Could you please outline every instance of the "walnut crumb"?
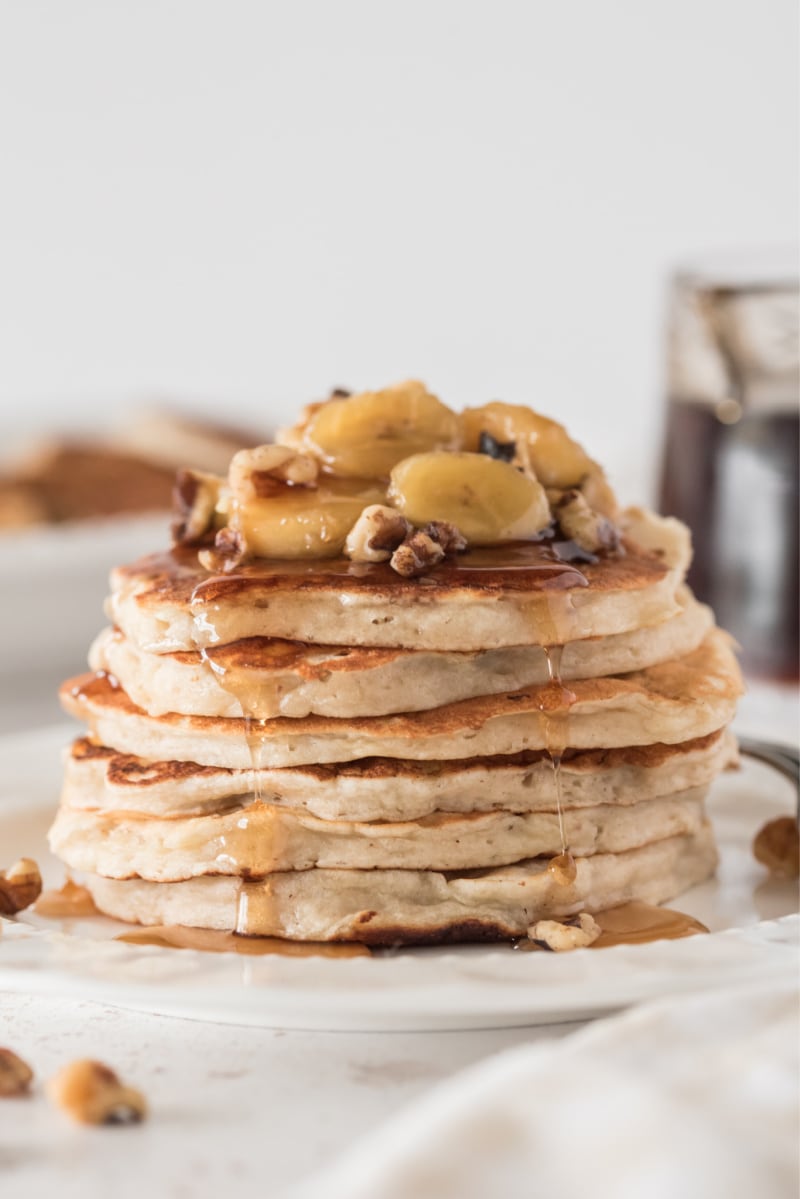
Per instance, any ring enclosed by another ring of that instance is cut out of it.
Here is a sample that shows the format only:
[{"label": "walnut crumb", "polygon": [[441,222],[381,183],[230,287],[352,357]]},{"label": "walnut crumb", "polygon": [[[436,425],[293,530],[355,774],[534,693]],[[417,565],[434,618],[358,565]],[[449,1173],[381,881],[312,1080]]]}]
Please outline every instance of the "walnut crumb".
[{"label": "walnut crumb", "polygon": [[37,900],[42,890],[42,878],[37,864],[33,859],[22,858],[5,871],[0,871],[0,915],[12,916],[27,908]]},{"label": "walnut crumb", "polygon": [[50,1100],[79,1123],[101,1125],[141,1122],[147,1115],[147,1104],[141,1092],[122,1083],[116,1073],[101,1062],[87,1059],[72,1062],[62,1068],[46,1085],[46,1092]]},{"label": "walnut crumb", "polygon": [[558,952],[589,946],[600,936],[601,928],[590,913],[582,912],[573,917],[568,917],[561,920],[541,920],[530,926],[527,931],[528,938],[547,950]]}]

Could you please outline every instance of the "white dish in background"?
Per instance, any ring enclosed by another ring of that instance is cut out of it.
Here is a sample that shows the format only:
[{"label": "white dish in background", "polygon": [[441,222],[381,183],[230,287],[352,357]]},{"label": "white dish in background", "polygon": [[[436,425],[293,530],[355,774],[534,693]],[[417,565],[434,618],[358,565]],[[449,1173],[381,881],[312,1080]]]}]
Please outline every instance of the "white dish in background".
[{"label": "white dish in background", "polygon": [[[103,918],[58,923],[24,914],[15,921],[0,922],[0,990],[68,995],[155,1013],[269,1027],[345,1030],[411,1030],[514,1026],[587,1018],[665,994],[732,985],[757,975],[763,980],[796,971],[798,938],[797,891],[794,883],[771,881],[749,852],[753,835],[765,820],[794,809],[793,789],[787,781],[759,763],[747,762],[740,773],[724,775],[714,787],[709,806],[723,855],[718,878],[684,894],[671,905],[699,919],[713,931],[711,936],[557,955],[515,952],[505,945],[424,949],[353,959],[250,957],[126,945],[109,940],[128,927]],[[4,863],[26,854],[40,861],[47,886],[60,885],[64,870],[47,852],[44,835],[58,798],[61,748],[72,734],[66,727],[0,740],[0,841]]]},{"label": "white dish in background", "polygon": [[[0,534],[0,575],[3,581],[0,596],[0,619],[4,633],[0,680],[6,692],[1,703],[8,708],[18,693],[30,709],[29,724],[36,720],[36,701],[40,696],[44,711],[61,678],[84,669],[89,645],[105,622],[102,605],[108,592],[108,576],[112,567],[169,545],[169,513],[163,512],[144,516],[111,518],[21,529]],[[14,717],[13,710],[8,713],[10,723]],[[2,722],[9,726],[2,711]]]}]

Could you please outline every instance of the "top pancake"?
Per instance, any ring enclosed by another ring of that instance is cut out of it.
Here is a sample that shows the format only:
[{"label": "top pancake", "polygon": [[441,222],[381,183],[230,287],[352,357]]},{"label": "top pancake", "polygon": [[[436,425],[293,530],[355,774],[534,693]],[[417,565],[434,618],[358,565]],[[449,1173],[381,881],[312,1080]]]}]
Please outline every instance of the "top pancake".
[{"label": "top pancake", "polygon": [[690,559],[689,533],[679,522],[632,509],[624,517],[625,553],[580,565],[557,560],[545,543],[528,542],[471,551],[443,562],[421,578],[405,580],[384,563],[354,563],[347,559],[312,561],[257,560],[228,575],[211,575],[200,567],[195,550],[182,546],[114,570],[109,614],[133,643],[150,652],[175,652],[252,637],[275,637],[314,643],[470,651],[513,645],[551,645],[623,632],[662,621],[678,612],[675,594]]}]

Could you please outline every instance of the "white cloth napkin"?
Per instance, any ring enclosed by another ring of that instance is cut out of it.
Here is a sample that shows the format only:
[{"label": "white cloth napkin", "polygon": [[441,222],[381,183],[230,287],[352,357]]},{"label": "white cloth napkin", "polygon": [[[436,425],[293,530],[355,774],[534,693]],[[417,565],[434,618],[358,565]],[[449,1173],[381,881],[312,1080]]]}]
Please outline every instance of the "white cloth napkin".
[{"label": "white cloth napkin", "polygon": [[333,1164],[291,1192],[291,1199],[559,1199],[796,1199],[798,1192],[798,993],[794,978],[784,984],[710,993],[647,1005],[589,1026],[565,1039],[511,1050],[453,1077],[360,1142]]}]

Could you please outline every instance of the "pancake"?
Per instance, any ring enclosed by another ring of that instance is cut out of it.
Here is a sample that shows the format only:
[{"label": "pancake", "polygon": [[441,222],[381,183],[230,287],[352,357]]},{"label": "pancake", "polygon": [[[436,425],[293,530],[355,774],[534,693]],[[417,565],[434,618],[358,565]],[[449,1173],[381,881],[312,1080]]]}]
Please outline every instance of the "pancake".
[{"label": "pancake", "polygon": [[273,874],[258,882],[244,883],[226,876],[210,876],[173,883],[106,879],[90,873],[83,879],[101,911],[123,920],[148,925],[185,925],[307,941],[355,941],[376,945],[507,939],[522,936],[534,921],[586,911],[597,912],[634,900],[659,904],[712,875],[717,859],[712,831],[707,824],[696,834],[668,838],[621,854],[602,854],[578,859],[575,883],[564,885],[548,870],[545,858],[501,868],[460,874],[406,870],[313,870]]},{"label": "pancake", "polygon": [[[71,809],[136,812],[154,816],[194,816],[245,808],[253,799],[254,785],[266,802],[305,810],[325,820],[396,821],[420,819],[436,812],[484,812],[500,810],[515,813],[551,811],[557,801],[553,766],[544,751],[530,751],[515,755],[434,762],[373,758],[331,766],[313,765],[272,770],[234,770],[173,761],[156,762],[118,753],[81,737],[66,756],[62,805]],[[565,751],[560,768],[561,805],[564,811],[604,804],[635,804],[689,789],[707,787],[721,770],[737,762],[735,741],[730,733],[714,733],[707,737],[669,746],[662,744],[606,750]]]},{"label": "pancake", "polygon": [[550,645],[620,633],[657,623],[678,613],[675,594],[689,563],[689,532],[679,522],[632,509],[623,518],[625,552],[578,566],[557,559],[548,544],[533,541],[470,551],[445,560],[419,579],[402,578],[386,563],[355,563],[347,559],[272,561],[257,560],[226,575],[211,575],[198,564],[196,549],[182,545],[112,571],[109,616],[134,644],[150,652],[192,651],[200,645],[225,644],[252,637],[272,637],[330,645],[396,647],[468,652],[518,645]]},{"label": "pancake", "polygon": [[[271,718],[277,716],[300,718],[313,714],[342,718],[383,715],[425,710],[476,697],[546,683],[550,675],[547,655],[541,646],[512,647],[469,653],[403,650],[398,648],[322,646],[264,638],[251,638],[199,652],[148,653],[139,648],[117,629],[105,629],[96,640],[88,658],[93,669],[112,673],[136,705],[154,716],[172,712],[188,715]],[[567,643],[560,660],[560,675],[563,680],[591,678],[640,670],[688,653],[697,647],[714,622],[710,608],[698,603],[685,587],[677,593],[678,613],[658,624],[616,635]]]},{"label": "pancake", "polygon": [[[50,849],[70,868],[122,879],[135,877],[158,882],[174,882],[202,875],[222,874],[251,879],[282,871],[305,871],[315,867],[337,869],[402,869],[447,871],[500,866],[533,857],[555,857],[563,851],[561,824],[557,811],[517,814],[500,811],[465,814],[439,813],[417,821],[372,822],[324,821],[304,811],[259,802],[226,814],[177,819],[145,817],[125,812],[99,813],[61,808],[49,833]],[[629,806],[605,805],[573,810],[563,814],[564,834],[574,856],[623,852],[673,835],[698,832],[703,822],[704,788]]]},{"label": "pancake", "polygon": [[251,723],[244,719],[184,716],[172,713],[153,718],[139,708],[107,675],[83,675],[62,685],[61,698],[66,710],[87,723],[96,739],[119,750],[155,760],[173,759],[205,765],[245,768],[249,765],[275,767],[348,761],[375,755],[423,760],[516,753],[526,749],[547,749],[557,737],[562,747],[593,748],[678,742],[717,731],[731,720],[743,683],[727,634],[713,629],[696,650],[683,658],[623,676],[570,682],[570,692],[556,685],[530,688],[498,696],[480,697],[420,713],[345,720],[318,716]]}]

